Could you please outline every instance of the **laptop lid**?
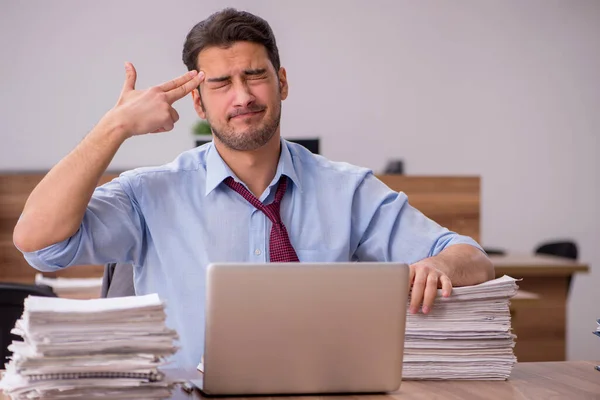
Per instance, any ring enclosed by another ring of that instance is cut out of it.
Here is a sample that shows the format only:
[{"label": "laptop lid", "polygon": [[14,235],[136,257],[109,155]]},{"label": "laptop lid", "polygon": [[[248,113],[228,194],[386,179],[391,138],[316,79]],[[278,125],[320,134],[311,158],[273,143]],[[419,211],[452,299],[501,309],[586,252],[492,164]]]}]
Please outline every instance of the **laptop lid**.
[{"label": "laptop lid", "polygon": [[203,392],[210,395],[293,394],[387,392],[398,390],[401,383],[409,272],[407,264],[391,263],[278,263],[256,264],[217,263],[208,265]]}]

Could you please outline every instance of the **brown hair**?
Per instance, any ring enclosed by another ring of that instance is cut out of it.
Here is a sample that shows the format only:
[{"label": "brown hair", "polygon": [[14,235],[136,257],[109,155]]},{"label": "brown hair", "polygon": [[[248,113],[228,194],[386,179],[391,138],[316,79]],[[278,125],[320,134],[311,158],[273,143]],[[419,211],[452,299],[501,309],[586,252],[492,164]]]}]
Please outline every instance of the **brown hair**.
[{"label": "brown hair", "polygon": [[266,49],[269,58],[277,74],[280,68],[280,60],[275,37],[268,23],[263,19],[248,12],[236,10],[232,8],[227,8],[213,14],[193,27],[186,37],[182,57],[184,63],[190,71],[198,69],[197,60],[198,54],[205,48],[214,46],[228,48],[236,42],[243,41],[252,42],[263,45]]}]

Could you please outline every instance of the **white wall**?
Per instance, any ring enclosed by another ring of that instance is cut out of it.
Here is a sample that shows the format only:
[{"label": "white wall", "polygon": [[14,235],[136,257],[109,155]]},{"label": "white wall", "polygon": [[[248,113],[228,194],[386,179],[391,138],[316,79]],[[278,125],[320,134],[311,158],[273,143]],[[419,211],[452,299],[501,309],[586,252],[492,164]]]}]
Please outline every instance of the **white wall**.
[{"label": "white wall", "polygon": [[[568,351],[569,359],[600,359],[600,342],[591,333],[600,314],[600,230],[598,162],[600,121],[600,2],[594,0],[554,1],[546,0],[460,1],[260,1],[230,1],[231,5],[254,12],[269,20],[275,32],[290,82],[290,96],[283,106],[282,133],[286,137],[321,136],[324,156],[374,168],[379,173],[389,158],[403,158],[409,174],[473,174],[482,175],[482,243],[529,253],[540,240],[571,236],[580,244],[582,260],[592,264],[592,273],[576,277],[569,306]],[[105,111],[115,103],[124,77],[122,62],[131,60],[138,69],[140,89],[182,74],[181,50],[186,33],[197,22],[224,6],[222,1],[113,1],[93,2],[39,1],[2,3],[0,7],[0,170],[46,170],[72,149]],[[113,170],[167,162],[194,143],[189,130],[196,118],[189,98],[177,103],[181,119],[173,133],[136,138],[125,145],[110,166]]]}]

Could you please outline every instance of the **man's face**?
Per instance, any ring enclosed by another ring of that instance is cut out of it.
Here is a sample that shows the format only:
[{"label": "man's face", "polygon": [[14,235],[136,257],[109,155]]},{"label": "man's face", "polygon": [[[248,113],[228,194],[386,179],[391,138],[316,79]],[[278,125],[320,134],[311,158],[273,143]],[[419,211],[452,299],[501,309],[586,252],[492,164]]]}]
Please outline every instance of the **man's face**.
[{"label": "man's face", "polygon": [[237,42],[229,48],[210,47],[201,51],[198,56],[198,64],[206,76],[201,86],[201,98],[195,93],[193,94],[195,107],[199,115],[210,123],[215,137],[229,148],[240,151],[254,150],[266,144],[278,132],[281,113],[281,101],[287,97],[287,81],[284,68],[276,72],[270,61],[264,46],[249,42]]}]

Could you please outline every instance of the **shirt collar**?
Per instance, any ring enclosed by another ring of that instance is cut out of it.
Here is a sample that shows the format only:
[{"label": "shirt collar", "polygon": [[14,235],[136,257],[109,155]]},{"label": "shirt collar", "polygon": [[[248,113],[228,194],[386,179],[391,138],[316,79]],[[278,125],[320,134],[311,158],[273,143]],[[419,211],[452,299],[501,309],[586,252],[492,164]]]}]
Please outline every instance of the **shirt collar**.
[{"label": "shirt collar", "polygon": [[[208,150],[206,165],[207,174],[206,179],[206,183],[205,196],[209,194],[224,180],[228,177],[232,177],[239,181],[238,179],[221,157],[213,143],[211,143]],[[292,156],[288,147],[288,142],[281,137],[281,152],[275,176],[271,184],[272,185],[278,182],[281,176],[284,175],[291,179],[294,184],[300,191],[302,190],[298,176],[294,167]]]}]

